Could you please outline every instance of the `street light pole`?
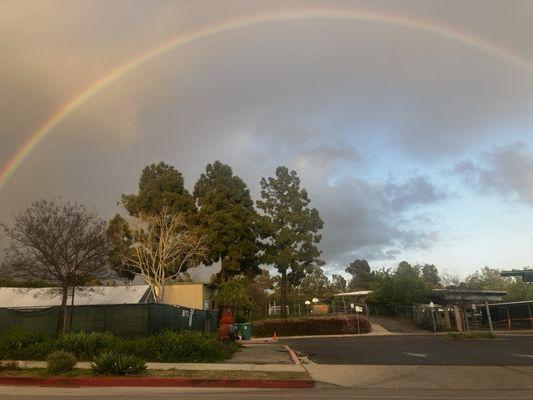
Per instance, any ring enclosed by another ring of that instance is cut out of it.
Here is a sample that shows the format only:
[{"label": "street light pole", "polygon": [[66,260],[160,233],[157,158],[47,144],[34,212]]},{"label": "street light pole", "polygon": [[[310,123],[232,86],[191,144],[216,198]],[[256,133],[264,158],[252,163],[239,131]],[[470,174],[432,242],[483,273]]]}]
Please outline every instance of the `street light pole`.
[{"label": "street light pole", "polygon": [[435,306],[433,302],[431,301],[429,305],[431,311],[433,326],[434,333],[436,333],[437,330],[436,327],[435,313],[434,308]]}]

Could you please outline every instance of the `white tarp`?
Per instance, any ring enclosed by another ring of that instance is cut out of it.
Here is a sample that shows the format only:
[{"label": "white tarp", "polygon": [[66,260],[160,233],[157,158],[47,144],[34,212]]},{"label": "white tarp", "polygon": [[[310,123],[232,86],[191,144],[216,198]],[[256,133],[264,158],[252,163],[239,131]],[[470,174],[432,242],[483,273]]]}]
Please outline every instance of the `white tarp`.
[{"label": "white tarp", "polygon": [[[134,304],[146,301],[149,285],[132,285],[130,286],[100,286],[80,287],[76,288],[74,296],[74,305],[119,304]],[[49,307],[61,304],[61,297],[58,288],[6,288],[0,288],[0,308],[30,307]],[[68,304],[71,305],[71,294],[69,289],[69,295]]]}]

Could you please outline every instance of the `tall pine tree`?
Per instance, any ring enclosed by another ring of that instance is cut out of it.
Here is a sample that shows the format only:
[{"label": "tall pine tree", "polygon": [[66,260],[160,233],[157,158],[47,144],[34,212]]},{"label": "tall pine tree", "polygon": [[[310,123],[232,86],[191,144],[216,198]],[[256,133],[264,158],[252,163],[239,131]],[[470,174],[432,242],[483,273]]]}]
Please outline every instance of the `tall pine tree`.
[{"label": "tall pine tree", "polygon": [[[181,213],[189,223],[196,211],[195,203],[191,194],[185,189],[183,175],[171,165],[161,162],[157,164],[152,164],[144,168],[139,179],[137,194],[122,195],[122,204],[130,216],[137,217],[143,215],[155,215],[166,209],[173,213]],[[126,249],[132,245],[132,240],[127,221],[118,213],[109,221],[106,234],[112,246],[109,255],[108,261],[118,275],[129,280],[133,279],[132,266],[128,265],[123,256]]]},{"label": "tall pine tree", "polygon": [[289,171],[287,167],[281,166],[276,169],[276,177],[262,178],[261,183],[261,200],[257,202],[257,207],[262,211],[261,222],[261,235],[263,239],[264,257],[264,263],[275,265],[281,276],[280,289],[281,299],[281,316],[286,318],[287,293],[289,284],[296,286],[313,267],[324,264],[320,259],[320,252],[316,245],[320,242],[321,236],[318,232],[323,226],[323,222],[315,208],[309,207],[310,201],[306,190],[300,188],[300,180],[295,171]]},{"label": "tall pine tree", "polygon": [[200,233],[207,238],[209,250],[208,264],[221,261],[221,269],[219,277],[220,283],[224,283],[228,277],[241,274],[252,275],[259,273],[258,251],[257,238],[255,227],[257,220],[257,214],[249,191],[242,179],[233,174],[231,167],[216,160],[213,164],[208,164],[205,172],[201,176],[195,186],[193,194],[198,206],[198,212],[196,216],[196,223]]},{"label": "tall pine tree", "polygon": [[153,164],[148,166],[143,169],[139,182],[138,189],[138,194],[122,195],[122,201],[123,205],[131,216],[137,216],[142,213],[149,214],[154,214],[159,212],[164,206],[174,212],[179,212],[189,216],[196,211],[194,200],[190,193],[184,187],[184,179],[181,173],[172,166],[162,162],[158,164]]}]

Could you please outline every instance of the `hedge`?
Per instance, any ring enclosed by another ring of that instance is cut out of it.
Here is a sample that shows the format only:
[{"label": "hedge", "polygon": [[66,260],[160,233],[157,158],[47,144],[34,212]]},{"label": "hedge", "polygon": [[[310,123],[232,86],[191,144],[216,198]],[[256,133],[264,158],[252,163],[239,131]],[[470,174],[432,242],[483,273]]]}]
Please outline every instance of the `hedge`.
[{"label": "hedge", "polygon": [[277,336],[319,335],[334,334],[358,334],[358,318],[359,320],[359,327],[360,333],[369,333],[371,330],[371,325],[365,317],[359,316],[325,316],[323,317],[309,317],[278,319],[268,319],[256,321],[252,324],[252,332],[255,337],[272,337],[275,331]]},{"label": "hedge", "polygon": [[0,334],[0,359],[33,360],[46,360],[47,356],[55,351],[63,350],[73,354],[78,360],[91,361],[103,353],[112,352],[140,357],[148,361],[159,362],[213,362],[222,361],[230,357],[237,350],[237,345],[219,341],[214,336],[195,331],[183,331],[179,332],[167,331],[149,337],[132,339],[126,339],[107,333],[79,333],[62,335],[58,338],[42,334],[25,331],[21,329],[8,329]]}]

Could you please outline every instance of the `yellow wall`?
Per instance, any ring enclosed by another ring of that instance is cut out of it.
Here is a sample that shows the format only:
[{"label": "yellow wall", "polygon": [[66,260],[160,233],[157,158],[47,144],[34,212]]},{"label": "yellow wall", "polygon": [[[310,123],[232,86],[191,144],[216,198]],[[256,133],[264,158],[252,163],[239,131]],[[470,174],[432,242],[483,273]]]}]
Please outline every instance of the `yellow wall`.
[{"label": "yellow wall", "polygon": [[189,308],[202,309],[204,308],[204,299],[210,299],[211,291],[202,283],[188,283],[184,284],[173,284],[165,286],[163,297],[163,303],[174,305],[177,305]]}]

